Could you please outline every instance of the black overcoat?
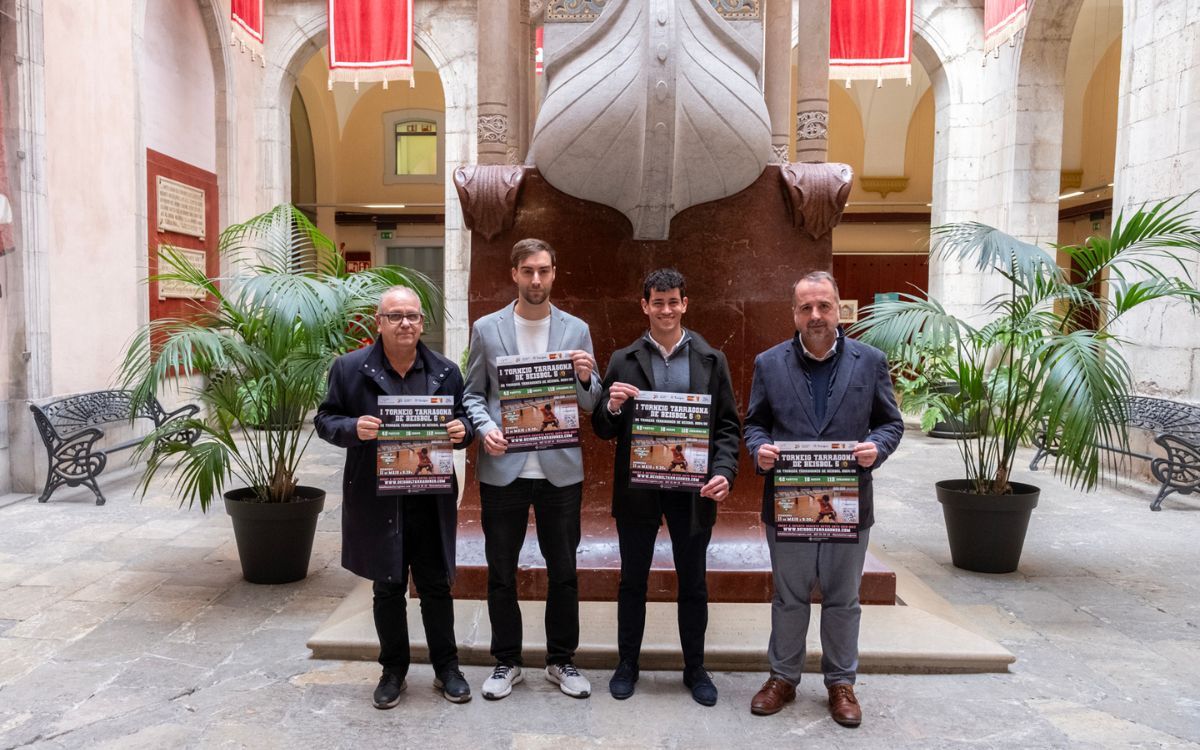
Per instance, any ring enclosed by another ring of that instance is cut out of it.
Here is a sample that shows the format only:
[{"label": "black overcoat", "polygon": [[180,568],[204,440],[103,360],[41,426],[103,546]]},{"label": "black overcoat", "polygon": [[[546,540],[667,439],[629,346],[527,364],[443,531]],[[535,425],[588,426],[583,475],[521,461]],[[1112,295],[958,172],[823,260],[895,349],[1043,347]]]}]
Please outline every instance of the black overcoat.
[{"label": "black overcoat", "polygon": [[[629,346],[614,352],[605,375],[601,399],[592,414],[593,430],[602,439],[617,439],[614,467],[612,515],[622,521],[660,523],[661,513],[657,490],[630,489],[629,484],[630,447],[632,436],[632,406],[627,402],[619,415],[612,415],[607,408],[610,388],[614,382],[623,382],[644,390],[653,390],[651,357],[653,345],[642,337]],[[731,492],[737,472],[741,428],[725,354],[713,348],[700,335],[690,330],[689,353],[690,393],[712,395],[712,425],[709,452],[710,475],[723,475],[729,480]],[[712,528],[716,520],[717,503],[692,491],[692,529]]]},{"label": "black overcoat", "polygon": [[[404,573],[403,535],[401,505],[404,496],[377,496],[376,491],[376,463],[377,441],[362,441],[357,437],[356,424],[360,415],[379,415],[378,399],[379,395],[398,395],[389,391],[383,369],[385,358],[382,341],[376,340],[375,344],[337,358],[330,371],[327,394],[314,419],[318,436],[331,443],[347,449],[343,477],[342,523],[342,566],[360,576],[377,581],[399,581]],[[465,448],[474,438],[474,429],[463,408],[463,380],[458,365],[418,342],[418,356],[422,358],[426,380],[426,395],[453,395],[454,413],[467,429],[466,438],[454,448]],[[446,568],[450,580],[454,579],[457,517],[457,480],[455,476],[451,493],[418,496],[438,506],[439,529]]]}]

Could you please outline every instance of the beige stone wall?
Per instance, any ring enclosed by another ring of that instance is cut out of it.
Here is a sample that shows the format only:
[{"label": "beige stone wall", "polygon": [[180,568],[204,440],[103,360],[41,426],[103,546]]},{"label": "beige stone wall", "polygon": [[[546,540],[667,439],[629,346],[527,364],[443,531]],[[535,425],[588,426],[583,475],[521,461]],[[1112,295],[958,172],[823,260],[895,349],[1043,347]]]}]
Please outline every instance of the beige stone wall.
[{"label": "beige stone wall", "polygon": [[[1191,194],[1197,187],[1196,175],[1200,173],[1200,6],[1180,0],[1129,0],[1125,5],[1118,125],[1114,206],[1129,211],[1147,203]],[[1142,308],[1119,328],[1131,343],[1126,350],[1139,392],[1200,403],[1200,324],[1191,312],[1180,305],[1159,304]],[[1193,258],[1187,265],[1193,279],[1200,275],[1200,261]],[[1193,194],[1188,205],[1194,210],[1200,207],[1200,200]]]},{"label": "beige stone wall", "polygon": [[137,110],[137,87],[131,43],[132,7],[129,3],[51,2],[45,5],[45,39],[58,40],[46,56],[45,85],[46,92],[77,92],[74,96],[50,95],[46,96],[46,180],[48,207],[50,368],[52,393],[61,394],[103,387],[110,383],[125,343],[137,323],[138,271],[140,254],[134,217],[138,214],[136,181],[145,177],[135,172],[135,134],[131,114]]}]

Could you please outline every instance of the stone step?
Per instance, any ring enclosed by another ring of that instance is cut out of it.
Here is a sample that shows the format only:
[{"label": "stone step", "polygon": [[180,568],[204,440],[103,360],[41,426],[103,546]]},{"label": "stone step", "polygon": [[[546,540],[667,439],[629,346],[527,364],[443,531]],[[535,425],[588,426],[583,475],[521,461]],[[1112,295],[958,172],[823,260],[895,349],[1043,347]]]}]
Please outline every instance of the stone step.
[{"label": "stone step", "polygon": [[[710,603],[769,603],[773,594],[771,567],[763,526],[757,512],[720,513],[709,548],[707,578]],[[620,558],[615,521],[607,511],[586,511],[581,516],[582,538],[577,558],[580,601],[615,601],[619,582]],[[487,575],[482,527],[478,507],[460,508],[457,548],[457,575],[453,594],[460,599],[485,599],[487,594]],[[531,519],[519,560],[518,586],[521,599],[545,600],[547,588],[547,577],[543,559],[537,547],[536,529]],[[668,531],[664,527],[660,530],[648,585],[648,602],[674,602],[677,589]],[[863,604],[890,605],[896,601],[896,576],[888,567],[868,552],[859,598]],[[820,601],[819,591],[814,591],[814,601]]]},{"label": "stone step", "polygon": [[[908,673],[1005,672],[1015,657],[998,644],[936,613],[910,606],[870,606],[863,606],[860,636],[860,672]],[[766,649],[770,626],[770,604],[728,603],[710,605],[706,645],[706,667],[720,671],[768,671]],[[308,641],[314,659],[376,660],[379,651],[372,615],[370,582],[362,581]],[[616,605],[610,602],[581,602],[580,607],[580,643],[576,661],[582,669],[611,670],[616,664]],[[675,606],[667,603],[649,603],[641,661],[642,670],[682,669]],[[485,601],[456,600],[455,615],[460,663],[470,665],[492,665],[489,649],[491,633]],[[524,662],[530,669],[545,664],[544,601],[522,601]],[[410,639],[414,661],[428,660],[428,653],[418,605],[408,607]],[[820,607],[815,606],[808,634],[806,671],[819,671],[820,656],[819,627]],[[603,671],[589,675],[598,691],[608,675]]]}]

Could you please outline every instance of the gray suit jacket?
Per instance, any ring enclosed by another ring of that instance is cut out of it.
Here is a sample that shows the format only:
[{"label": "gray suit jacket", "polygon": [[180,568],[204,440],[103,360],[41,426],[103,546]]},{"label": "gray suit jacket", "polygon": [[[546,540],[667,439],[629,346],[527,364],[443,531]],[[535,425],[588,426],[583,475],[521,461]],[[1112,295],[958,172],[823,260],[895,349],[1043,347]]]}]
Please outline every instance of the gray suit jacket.
[{"label": "gray suit jacket", "polygon": [[[482,446],[482,439],[487,433],[499,428],[500,406],[496,360],[498,356],[519,355],[514,317],[515,302],[476,321],[472,329],[463,401],[470,419],[475,427],[480,446],[477,459],[477,472],[480,482],[504,487],[516,479],[528,456],[524,452],[491,457]],[[585,322],[551,305],[548,351],[582,350],[594,355],[589,328]],[[539,451],[539,461],[547,480],[557,487],[583,482],[582,452],[578,447]],[[600,374],[594,372],[586,389],[576,379],[576,393],[580,411],[591,412],[599,401],[602,389]]]}]

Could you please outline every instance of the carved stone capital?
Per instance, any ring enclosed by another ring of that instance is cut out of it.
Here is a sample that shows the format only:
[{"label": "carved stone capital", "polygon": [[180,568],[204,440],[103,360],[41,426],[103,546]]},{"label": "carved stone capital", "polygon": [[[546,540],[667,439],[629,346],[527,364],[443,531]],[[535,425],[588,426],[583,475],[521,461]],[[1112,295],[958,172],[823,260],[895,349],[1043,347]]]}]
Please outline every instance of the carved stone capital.
[{"label": "carved stone capital", "polygon": [[806,232],[815,241],[829,235],[834,227],[839,223],[850,193],[853,174],[849,165],[834,163],[789,163],[781,166],[780,172],[784,191],[791,214],[793,226]]},{"label": "carved stone capital", "polygon": [[511,228],[514,222],[517,202],[526,167],[518,165],[468,165],[457,168],[454,172],[455,187],[460,199],[465,223],[468,228],[491,240],[504,231]]}]

